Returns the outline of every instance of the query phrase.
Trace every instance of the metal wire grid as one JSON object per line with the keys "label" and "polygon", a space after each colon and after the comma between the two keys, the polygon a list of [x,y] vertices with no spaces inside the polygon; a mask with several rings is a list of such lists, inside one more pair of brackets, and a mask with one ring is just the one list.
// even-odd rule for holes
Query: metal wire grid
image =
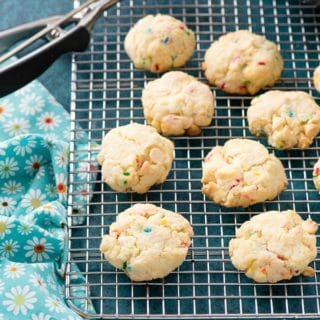
{"label": "metal wire grid", "polygon": [[[84,315],[89,316],[88,305],[90,299],[98,312],[90,317],[107,318],[224,318],[241,317],[245,318],[264,317],[316,317],[320,314],[319,293],[320,259],[312,264],[317,272],[313,278],[297,277],[292,280],[271,285],[254,283],[233,268],[228,253],[228,244],[236,229],[253,214],[269,210],[282,210],[293,208],[305,218],[309,216],[319,223],[319,195],[314,189],[312,181],[312,167],[319,156],[319,138],[308,150],[274,151],[284,164],[289,181],[288,189],[276,199],[244,209],[229,209],[217,206],[201,194],[201,161],[213,146],[222,144],[230,138],[243,136],[253,138],[247,128],[246,113],[251,97],[229,96],[213,87],[217,98],[217,106],[212,124],[198,137],[174,137],[176,157],[167,181],[163,184],[155,187],[145,195],[115,193],[107,185],[103,184],[99,170],[97,178],[80,185],[76,180],[76,174],[88,172],[77,170],[75,164],[79,162],[79,155],[87,155],[86,162],[94,163],[96,149],[88,143],[86,148],[76,150],[77,133],[87,133],[90,142],[100,143],[106,132],[110,129],[133,121],[143,123],[144,119],[140,101],[141,91],[147,81],[154,79],[155,75],[137,70],[133,67],[123,49],[123,40],[129,28],[140,18],[149,13],[170,14],[184,21],[196,33],[197,45],[194,56],[183,70],[206,82],[200,68],[204,53],[211,43],[224,33],[240,29],[249,29],[278,43],[285,61],[285,70],[276,88],[290,90],[297,89],[306,91],[319,98],[312,86],[312,72],[319,62],[319,44],[317,11],[314,7],[303,5],[296,1],[252,1],[228,0],[134,1],[120,1],[115,7],[107,11],[94,30],[90,47],[87,52],[74,55],[72,70],[72,100],[71,111],[72,125],[69,220],[69,263],[77,263],[85,279],[86,290],[83,297],[73,296],[73,290],[80,284],[72,284],[72,277],[80,271],[72,271],[69,266],[66,276],[68,302],[72,305],[75,300],[83,302]],[[116,215],[136,202],[151,202],[167,209],[182,213],[192,223],[195,234],[192,247],[184,264],[164,279],[146,283],[131,283],[125,275],[103,260],[98,249],[102,236],[108,232],[108,227],[115,219]],[[86,202],[86,209],[77,214],[85,218],[84,224],[76,225],[71,222],[72,210],[79,206],[79,195],[83,195]],[[82,128],[76,130],[76,121]]]}

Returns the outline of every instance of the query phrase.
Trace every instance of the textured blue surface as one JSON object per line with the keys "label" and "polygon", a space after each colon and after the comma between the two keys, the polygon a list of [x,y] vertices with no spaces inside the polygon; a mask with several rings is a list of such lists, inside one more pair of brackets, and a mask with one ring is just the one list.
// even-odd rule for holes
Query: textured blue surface
{"label": "textured blue surface", "polygon": [[[23,23],[32,21],[50,16],[63,14],[69,11],[73,8],[73,1],[71,0],[22,0],[0,0],[0,12],[1,16],[0,23],[0,31]],[[66,54],[54,63],[39,79],[42,84],[50,91],[57,100],[59,102],[63,105],[66,110],[69,110],[70,100],[70,83],[71,71],[70,67],[71,63],[71,54]]]}

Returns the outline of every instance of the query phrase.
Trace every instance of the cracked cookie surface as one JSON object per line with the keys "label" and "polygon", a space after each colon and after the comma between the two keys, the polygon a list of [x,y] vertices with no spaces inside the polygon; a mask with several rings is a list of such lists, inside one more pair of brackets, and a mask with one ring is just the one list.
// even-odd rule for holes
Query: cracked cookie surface
{"label": "cracked cookie surface", "polygon": [[142,96],[142,102],[144,110],[144,114],[148,124],[152,125],[159,132],[167,136],[172,135],[178,136],[186,134],[191,136],[200,134],[201,127],[210,125],[214,113],[215,101],[214,97],[210,89],[207,85],[202,83],[192,76],[180,71],[172,71],[165,74],[159,79],[149,82],[143,91]]}
{"label": "cracked cookie surface", "polygon": [[280,78],[283,67],[283,61],[276,44],[259,35],[252,33],[247,30],[242,30],[234,32],[228,33],[220,37],[217,41],[213,42],[209,49],[206,51],[202,67],[208,80],[211,84],[215,85],[226,92],[234,94],[254,94],[262,88],[266,86],[271,86]]}
{"label": "cracked cookie surface", "polygon": [[222,146],[217,146],[213,148],[205,158],[203,162],[202,190],[205,195],[217,203],[227,207],[235,207],[237,206],[246,207],[262,201],[274,199],[278,194],[286,188],[288,182],[285,173],[284,169],[279,159],[272,154],[269,154],[267,149],[261,143],[247,139],[231,139]]}
{"label": "cracked cookie surface", "polygon": [[295,211],[291,210],[281,212],[275,211],[266,212],[255,216],[249,221],[245,222],[236,232],[236,238],[231,240],[229,244],[229,253],[233,264],[237,269],[245,272],[246,276],[253,279],[257,282],[268,282],[272,283],[290,279],[294,276],[302,274],[308,276],[313,276],[315,272],[308,264],[316,258],[317,252],[315,234],[319,226],[310,219],[304,221]]}
{"label": "cracked cookie surface", "polygon": [[290,149],[295,147],[303,149],[309,147],[315,137],[319,133],[320,127],[320,108],[309,94],[302,91],[285,91],[271,90],[255,98],[251,101],[251,105],[248,109],[247,116],[250,131],[257,136],[267,136],[270,145],[278,149]]}
{"label": "cracked cookie surface", "polygon": [[117,215],[116,222],[111,224],[109,234],[104,236],[100,246],[101,251],[109,262],[115,267],[123,270],[132,281],[148,281],[159,278],[163,278],[179,266],[185,259],[190,245],[193,232],[191,225],[182,215],[161,208],[151,204],[137,204]]}
{"label": "cracked cookie surface", "polygon": [[135,123],[112,129],[107,133],[102,142],[101,150],[98,156],[98,161],[102,168],[102,174],[104,181],[114,190],[120,192],[131,192],[144,193],[148,191],[151,186],[164,182],[171,168],[173,159],[174,147],[173,143],[168,139],[163,137],[152,127]]}
{"label": "cracked cookie surface", "polygon": [[130,30],[127,35],[124,42],[125,50],[133,62],[136,68],[148,70],[155,73],[163,72],[175,67],[183,66],[192,56],[195,46],[195,37],[193,31],[189,29],[183,22],[168,15],[156,14],[158,15],[148,15],[139,20]]}

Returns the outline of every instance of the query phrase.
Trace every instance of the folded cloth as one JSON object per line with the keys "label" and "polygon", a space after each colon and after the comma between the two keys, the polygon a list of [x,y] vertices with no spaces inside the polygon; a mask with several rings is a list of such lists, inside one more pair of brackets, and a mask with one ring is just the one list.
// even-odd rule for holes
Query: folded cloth
{"label": "folded cloth", "polygon": [[[0,320],[23,319],[41,320],[64,319],[82,319],[67,306],[64,295],[64,280],[67,252],[67,203],[69,136],[70,119],[68,114],[63,108],[37,80],[7,97],[0,99],[0,271]],[[73,281],[77,283],[76,292],[72,292],[73,296],[84,296],[84,287],[80,285],[85,281],[80,277],[73,277]],[[89,178],[83,172],[74,179],[85,182]],[[84,148],[83,144],[88,145],[87,137],[83,134],[79,148]],[[86,303],[86,308],[93,309],[91,303],[82,298],[81,303]],[[82,219],[75,217],[74,222],[81,223]],[[86,164],[84,155],[84,160],[78,159],[79,163]],[[89,168],[95,172],[94,163]],[[80,208],[74,212],[82,212]],[[80,303],[77,307],[81,309]]]}

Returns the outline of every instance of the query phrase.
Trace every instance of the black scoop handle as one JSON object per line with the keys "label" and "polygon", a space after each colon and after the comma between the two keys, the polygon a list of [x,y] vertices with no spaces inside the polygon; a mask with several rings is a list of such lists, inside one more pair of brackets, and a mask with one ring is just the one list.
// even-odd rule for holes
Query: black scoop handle
{"label": "black scoop handle", "polygon": [[39,76],[58,58],[63,54],[72,51],[77,51],[75,52],[84,51],[87,47],[90,40],[90,31],[83,25],[79,25],[69,31],[61,37],[54,40],[41,47],[0,70],[0,98],[24,86]]}

